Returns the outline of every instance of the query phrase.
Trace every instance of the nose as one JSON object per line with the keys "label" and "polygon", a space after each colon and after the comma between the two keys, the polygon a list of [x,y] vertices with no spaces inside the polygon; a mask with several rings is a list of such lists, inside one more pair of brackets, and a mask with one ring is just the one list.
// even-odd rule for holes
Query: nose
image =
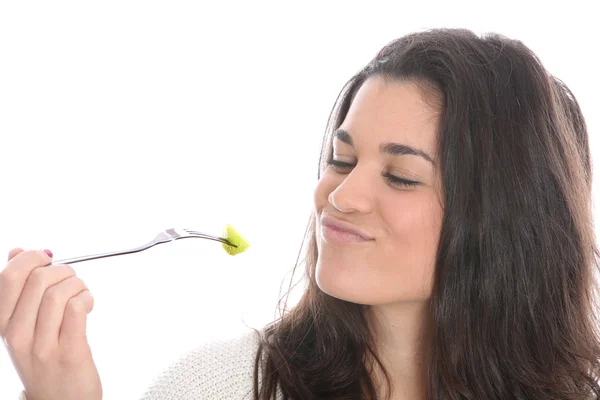
{"label": "nose", "polygon": [[373,194],[374,188],[368,183],[373,180],[355,173],[357,169],[355,169],[329,194],[328,199],[329,203],[333,205],[338,211],[346,213],[356,212],[365,213],[371,211],[373,202]]}

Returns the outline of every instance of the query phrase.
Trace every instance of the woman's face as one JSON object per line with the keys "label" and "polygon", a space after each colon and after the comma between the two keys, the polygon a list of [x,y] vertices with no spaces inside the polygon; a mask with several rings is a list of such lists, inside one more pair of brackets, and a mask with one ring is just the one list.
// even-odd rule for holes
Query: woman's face
{"label": "woman's face", "polygon": [[[430,297],[436,253],[442,218],[441,198],[435,146],[440,113],[424,100],[422,89],[413,83],[388,80],[376,76],[368,79],[358,91],[346,117],[333,139],[333,162],[324,171],[314,193],[317,221],[317,242],[319,253],[316,269],[316,280],[319,287],[331,296],[355,303],[373,305],[424,301]],[[360,230],[362,236],[342,232],[347,228]],[[397,179],[418,182],[415,186],[404,185]],[[334,227],[341,224],[342,231]]]}

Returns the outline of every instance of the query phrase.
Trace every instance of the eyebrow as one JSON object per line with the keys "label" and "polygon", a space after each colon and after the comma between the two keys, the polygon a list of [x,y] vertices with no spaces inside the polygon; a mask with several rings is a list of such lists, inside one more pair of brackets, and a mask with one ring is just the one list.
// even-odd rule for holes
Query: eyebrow
{"label": "eyebrow", "polygon": [[[432,157],[424,151],[407,145],[395,143],[384,143],[380,145],[380,152],[383,154],[387,154],[396,156],[401,155],[411,155],[421,157],[431,163],[435,165],[435,163]],[[334,132],[333,137],[338,139],[343,142],[353,147],[354,147],[353,139],[348,132],[342,129],[339,129]]]}

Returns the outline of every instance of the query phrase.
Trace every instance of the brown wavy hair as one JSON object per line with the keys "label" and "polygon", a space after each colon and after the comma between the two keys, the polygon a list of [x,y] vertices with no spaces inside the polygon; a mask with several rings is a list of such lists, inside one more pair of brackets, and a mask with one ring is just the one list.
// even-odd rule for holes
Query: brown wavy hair
{"label": "brown wavy hair", "polygon": [[[356,92],[370,76],[417,83],[430,94],[437,94],[442,113],[437,145],[442,175],[444,216],[437,251],[430,311],[433,323],[427,358],[429,399],[599,399],[600,345],[597,316],[593,307],[598,295],[594,272],[599,266],[592,214],[592,168],[587,129],[579,105],[568,87],[546,70],[533,52],[521,42],[496,34],[479,36],[468,30],[438,29],[410,34],[388,44],[343,87],[330,115],[319,162],[319,177],[331,152],[332,132],[342,124]],[[375,366],[383,367],[375,351],[373,329],[367,322],[367,307],[330,297],[319,289],[314,277],[317,253],[314,213],[312,214],[296,267],[304,262],[307,286],[299,302],[289,310],[285,296],[281,317],[263,329],[255,366],[254,400],[274,399],[280,390],[284,399],[378,399],[372,373]],[[392,383],[385,372],[388,389]]]}

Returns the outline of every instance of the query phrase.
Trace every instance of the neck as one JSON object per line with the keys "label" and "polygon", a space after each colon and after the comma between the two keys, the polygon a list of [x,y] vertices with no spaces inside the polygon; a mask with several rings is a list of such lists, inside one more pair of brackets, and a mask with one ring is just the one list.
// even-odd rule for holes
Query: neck
{"label": "neck", "polygon": [[375,328],[375,350],[390,378],[392,386],[391,393],[387,392],[383,374],[379,368],[375,368],[375,383],[380,390],[384,392],[381,398],[402,399],[427,399],[427,382],[425,361],[427,346],[428,305],[427,301],[401,304],[371,306],[369,315]]}

